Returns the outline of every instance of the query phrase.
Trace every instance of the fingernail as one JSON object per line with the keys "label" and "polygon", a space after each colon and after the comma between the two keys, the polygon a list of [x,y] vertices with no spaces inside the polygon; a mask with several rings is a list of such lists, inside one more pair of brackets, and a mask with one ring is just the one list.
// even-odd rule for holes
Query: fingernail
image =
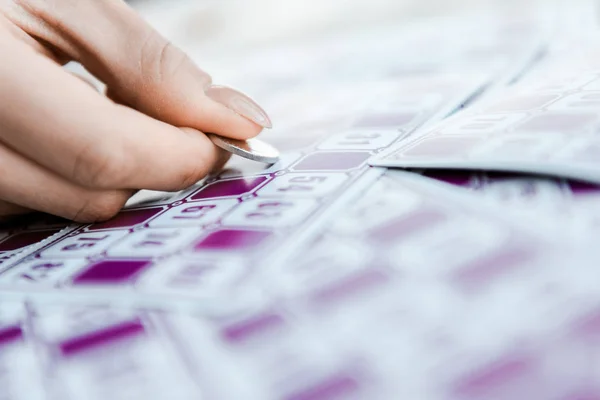
{"label": "fingernail", "polygon": [[240,115],[248,119],[265,128],[272,129],[272,122],[267,114],[256,102],[246,95],[232,88],[224,86],[212,85],[206,91],[206,95],[213,100],[218,102],[229,108]]}

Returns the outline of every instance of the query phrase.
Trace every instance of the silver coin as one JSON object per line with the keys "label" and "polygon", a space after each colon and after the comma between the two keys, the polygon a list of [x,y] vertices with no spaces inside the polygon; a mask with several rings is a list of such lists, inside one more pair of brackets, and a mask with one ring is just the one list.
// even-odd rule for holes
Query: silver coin
{"label": "silver coin", "polygon": [[215,145],[225,150],[242,157],[255,161],[270,164],[275,164],[279,159],[279,151],[269,144],[255,138],[244,141],[224,137],[213,134],[207,134],[207,135]]}

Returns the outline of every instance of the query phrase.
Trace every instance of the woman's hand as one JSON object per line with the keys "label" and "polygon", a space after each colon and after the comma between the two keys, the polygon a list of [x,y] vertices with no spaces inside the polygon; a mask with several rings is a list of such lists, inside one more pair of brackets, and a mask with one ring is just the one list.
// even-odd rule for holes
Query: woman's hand
{"label": "woman's hand", "polygon": [[[213,86],[209,75],[194,65],[189,58],[155,31],[121,0],[0,0],[0,216],[9,216],[37,210],[82,222],[107,219],[116,214],[136,189],[179,190],[197,182],[213,169],[221,167],[228,157],[201,132],[211,132],[238,139],[251,138],[270,125],[268,117],[256,103],[232,89]],[[70,60],[78,61],[107,85],[106,96],[61,67]]]}

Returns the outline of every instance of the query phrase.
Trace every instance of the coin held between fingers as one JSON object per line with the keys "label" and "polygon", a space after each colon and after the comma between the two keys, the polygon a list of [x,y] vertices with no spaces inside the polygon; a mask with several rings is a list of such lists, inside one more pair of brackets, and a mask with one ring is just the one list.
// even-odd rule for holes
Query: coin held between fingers
{"label": "coin held between fingers", "polygon": [[271,145],[258,139],[254,138],[246,140],[238,140],[219,136],[215,134],[207,134],[210,140],[217,146],[232,153],[247,159],[268,164],[275,164],[279,159],[279,151]]}

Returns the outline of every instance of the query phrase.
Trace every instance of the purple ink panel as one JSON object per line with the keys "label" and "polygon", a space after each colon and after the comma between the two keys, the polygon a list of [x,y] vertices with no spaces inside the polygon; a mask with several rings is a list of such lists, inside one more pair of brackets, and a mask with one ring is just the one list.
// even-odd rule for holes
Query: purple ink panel
{"label": "purple ink panel", "polygon": [[371,269],[343,279],[325,287],[312,294],[313,301],[320,303],[327,303],[342,299],[383,284],[388,281],[388,276],[381,271],[375,269]]}
{"label": "purple ink panel", "polygon": [[600,342],[600,309],[595,312],[583,318],[576,322],[572,329],[575,334],[581,338],[585,338],[589,340],[595,340]]}
{"label": "purple ink panel", "polygon": [[293,168],[295,171],[312,171],[316,170],[321,171],[343,171],[353,169],[361,166],[372,155],[368,152],[316,152],[318,153],[311,154],[299,161]]}
{"label": "purple ink panel", "polygon": [[465,187],[469,187],[473,175],[474,175],[472,171],[438,170],[428,170],[423,173],[423,176],[437,180],[451,185]]}
{"label": "purple ink panel", "polygon": [[525,110],[538,109],[559,97],[553,94],[538,94],[536,95],[525,95],[504,100],[486,109],[492,111],[496,111],[509,112]]}
{"label": "purple ink panel", "polygon": [[534,117],[526,121],[515,129],[516,132],[523,131],[536,132],[559,131],[566,131],[571,132],[580,130],[585,128],[598,119],[597,114],[571,114],[550,113]]}
{"label": "purple ink panel", "polygon": [[493,182],[505,180],[510,180],[521,177],[524,175],[513,172],[497,171],[486,171],[485,174],[489,181]]}
{"label": "purple ink panel", "polygon": [[369,237],[379,243],[388,243],[401,240],[406,237],[414,235],[418,231],[433,228],[446,220],[447,216],[438,210],[430,209],[423,209],[417,211],[410,215],[392,220],[382,226],[376,228],[369,232]]}
{"label": "purple ink panel", "polygon": [[59,229],[49,230],[27,232],[20,233],[10,236],[0,243],[0,251],[10,251],[19,249],[30,245],[35,244],[59,232]]}
{"label": "purple ink panel", "polygon": [[21,327],[17,326],[9,326],[0,328],[0,347],[6,344],[8,344],[22,339],[23,333]]}
{"label": "purple ink panel", "polygon": [[284,397],[285,400],[325,400],[344,399],[350,397],[354,399],[360,389],[360,386],[358,381],[352,377],[341,375],[339,376],[335,376],[314,385],[299,392]]}
{"label": "purple ink panel", "polygon": [[140,320],[135,320],[122,323],[99,330],[94,331],[77,337],[72,338],[59,344],[59,349],[63,356],[71,356],[79,354],[82,352],[118,342],[124,339],[133,337],[144,333],[144,327]]}
{"label": "purple ink panel", "polygon": [[415,114],[409,113],[388,113],[384,114],[374,114],[366,116],[360,119],[353,124],[354,127],[362,128],[371,127],[399,128],[404,126],[410,122],[415,118]]}
{"label": "purple ink panel", "polygon": [[201,241],[194,246],[195,250],[217,250],[240,249],[247,250],[259,246],[271,237],[272,233],[267,231],[242,230],[222,229],[211,233]]}
{"label": "purple ink panel", "polygon": [[467,154],[478,145],[482,138],[479,138],[471,136],[464,136],[442,137],[437,137],[427,138],[404,150],[400,154],[396,153],[396,158],[411,157],[449,157]]}
{"label": "purple ink panel", "polygon": [[281,328],[284,324],[284,319],[279,315],[270,313],[257,316],[247,320],[225,327],[221,332],[222,337],[227,341],[233,344],[237,344],[258,336],[267,332],[271,332],[276,329]]}
{"label": "purple ink panel", "polygon": [[150,208],[146,209],[126,210],[120,212],[113,218],[107,221],[91,225],[88,229],[92,230],[107,229],[130,227],[143,223],[156,215],[162,211],[162,208]]}
{"label": "purple ink panel", "polygon": [[534,368],[534,361],[525,357],[518,357],[512,359],[500,360],[490,365],[480,368],[458,382],[455,388],[456,393],[464,397],[480,396],[486,393],[492,393],[503,387],[518,384],[517,382],[526,381],[531,377],[531,373]]}
{"label": "purple ink panel", "polygon": [[497,277],[502,275],[507,272],[529,264],[536,257],[536,250],[531,248],[521,247],[511,247],[513,248],[503,249],[497,252],[483,257],[470,263],[454,273],[456,279],[464,283],[467,283],[480,285]]}
{"label": "purple ink panel", "polygon": [[72,279],[75,284],[115,284],[127,282],[142,270],[147,267],[151,262],[143,260],[133,261],[108,260],[106,261],[101,261],[92,265]]}
{"label": "purple ink panel", "polygon": [[571,191],[573,195],[577,196],[584,195],[600,195],[600,186],[596,184],[589,183],[576,181],[569,181],[568,184]]}
{"label": "purple ink panel", "polygon": [[268,180],[268,178],[264,176],[258,176],[260,177],[234,179],[218,181],[210,184],[202,188],[190,197],[193,200],[198,200],[210,198],[214,198],[232,196],[239,196],[250,192]]}

